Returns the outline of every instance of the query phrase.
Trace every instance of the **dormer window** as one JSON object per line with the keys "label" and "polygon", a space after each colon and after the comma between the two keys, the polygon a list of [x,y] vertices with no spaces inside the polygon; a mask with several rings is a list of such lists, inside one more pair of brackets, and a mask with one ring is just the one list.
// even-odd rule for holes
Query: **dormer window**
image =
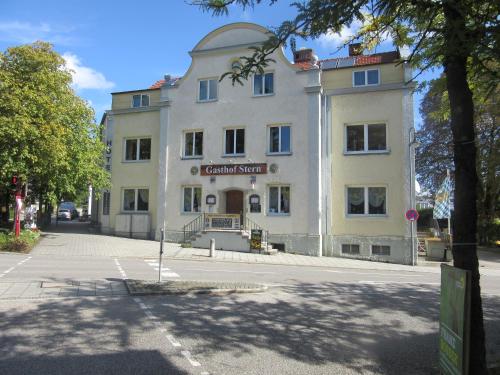
{"label": "dormer window", "polygon": [[380,83],[379,70],[377,69],[368,69],[370,70],[354,71],[353,74],[353,86],[355,87],[366,86],[378,85]]}
{"label": "dormer window", "polygon": [[135,108],[144,107],[148,107],[149,105],[150,100],[149,99],[149,95],[143,94],[136,94],[138,95],[133,95],[132,100],[132,107]]}

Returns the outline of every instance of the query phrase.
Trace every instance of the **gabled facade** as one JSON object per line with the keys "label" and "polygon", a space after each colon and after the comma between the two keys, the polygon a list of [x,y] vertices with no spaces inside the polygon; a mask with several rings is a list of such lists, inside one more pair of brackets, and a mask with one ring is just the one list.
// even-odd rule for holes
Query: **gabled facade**
{"label": "gabled facade", "polygon": [[273,55],[274,63],[262,74],[255,75],[243,85],[232,85],[229,79],[218,80],[222,74],[239,66],[239,57],[248,53],[250,47],[266,41],[269,31],[255,24],[238,23],[224,26],[210,33],[191,50],[192,63],[182,78],[167,76],[147,90],[113,93],[113,103],[104,120],[109,151],[106,161],[111,171],[113,188],[101,198],[99,220],[103,232],[136,237],[159,239],[160,228],[165,228],[166,240],[180,242],[194,239],[197,230],[233,230],[258,228],[266,232],[266,242],[281,250],[317,256],[348,256],[406,263],[411,261],[408,226],[404,221],[404,210],[410,206],[409,173],[412,160],[407,143],[408,132],[412,125],[411,88],[404,84],[409,73],[404,65],[396,65],[396,53],[367,56],[351,56],[352,63],[343,59],[318,61],[309,50],[296,51],[294,63],[290,63],[279,48]]}

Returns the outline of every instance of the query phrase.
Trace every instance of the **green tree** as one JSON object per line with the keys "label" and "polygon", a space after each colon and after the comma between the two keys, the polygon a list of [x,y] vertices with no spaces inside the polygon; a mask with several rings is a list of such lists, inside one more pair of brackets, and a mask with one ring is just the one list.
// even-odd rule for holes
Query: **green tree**
{"label": "green tree", "polygon": [[[483,316],[476,244],[477,238],[477,182],[474,116],[474,105],[468,80],[488,75],[489,82],[496,86],[499,78],[499,70],[488,68],[500,58],[500,19],[500,2],[492,0],[411,0],[311,0],[291,3],[296,10],[295,18],[285,21],[274,29],[274,35],[264,44],[256,47],[251,55],[242,59],[243,65],[240,70],[227,73],[234,82],[240,82],[269,63],[269,57],[275,49],[296,37],[316,38],[328,32],[340,32],[344,26],[352,24],[357,19],[363,25],[353,39],[360,39],[366,47],[372,47],[389,34],[397,47],[409,46],[411,52],[406,60],[421,71],[433,66],[442,66],[447,78],[446,82],[450,107],[450,121],[453,140],[453,160],[455,168],[455,219],[454,224],[455,242],[453,248],[454,266],[471,271],[472,276],[471,307],[471,329],[470,374],[487,374],[485,351]],[[244,8],[258,6],[264,0],[197,0],[192,3],[216,15],[228,14],[230,5],[238,5]],[[472,77],[467,68],[470,63],[476,68],[472,71],[477,77]],[[269,0],[269,4],[275,4],[278,0]]]}
{"label": "green tree", "polygon": [[[498,98],[500,94],[500,86],[490,93],[487,89],[487,83],[479,81],[471,84],[475,108],[475,120],[476,142],[478,151],[477,160],[478,182],[478,238],[481,243],[486,244],[494,240],[495,218],[500,206],[499,202],[500,188],[500,128],[497,121],[500,116],[500,107],[498,103]],[[423,122],[422,128],[416,133],[421,146],[417,148],[416,167],[417,174],[422,187],[433,194],[437,191],[445,176],[448,168],[454,175],[453,154],[453,141],[451,131],[449,102],[446,87],[446,78],[443,76],[438,79],[432,80],[420,106]]]}
{"label": "green tree", "polygon": [[77,96],[71,86],[72,78],[63,58],[53,50],[50,44],[43,42],[37,42],[33,44],[13,47],[0,54],[0,143],[0,189],[6,191],[11,175],[16,174],[29,183],[34,195],[40,198],[40,204],[49,202],[54,203],[64,198],[71,199],[88,189],[88,185],[94,186],[97,191],[108,184],[109,176],[102,166],[104,146],[100,140],[101,129],[94,121],[94,112],[84,100]]}

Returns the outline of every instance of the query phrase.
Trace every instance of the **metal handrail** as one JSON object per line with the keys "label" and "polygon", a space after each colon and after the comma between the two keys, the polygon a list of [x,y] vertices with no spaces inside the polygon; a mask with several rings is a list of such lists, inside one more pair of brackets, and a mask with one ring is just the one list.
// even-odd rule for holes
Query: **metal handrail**
{"label": "metal handrail", "polygon": [[188,242],[187,239],[191,239],[192,236],[198,233],[204,229],[205,223],[205,214],[203,213],[197,217],[185,225],[184,225],[183,229],[184,235],[184,243]]}

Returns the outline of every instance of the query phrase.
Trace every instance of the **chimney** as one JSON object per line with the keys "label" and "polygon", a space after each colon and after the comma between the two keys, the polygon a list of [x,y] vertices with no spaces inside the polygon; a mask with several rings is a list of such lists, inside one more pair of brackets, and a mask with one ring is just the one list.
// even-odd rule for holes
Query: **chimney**
{"label": "chimney", "polygon": [[363,49],[361,45],[361,43],[353,43],[349,45],[349,56],[358,56],[363,54]]}
{"label": "chimney", "polygon": [[314,50],[310,49],[303,48],[293,52],[294,59],[294,63],[298,63],[307,62],[311,63],[313,60],[313,51]]}

